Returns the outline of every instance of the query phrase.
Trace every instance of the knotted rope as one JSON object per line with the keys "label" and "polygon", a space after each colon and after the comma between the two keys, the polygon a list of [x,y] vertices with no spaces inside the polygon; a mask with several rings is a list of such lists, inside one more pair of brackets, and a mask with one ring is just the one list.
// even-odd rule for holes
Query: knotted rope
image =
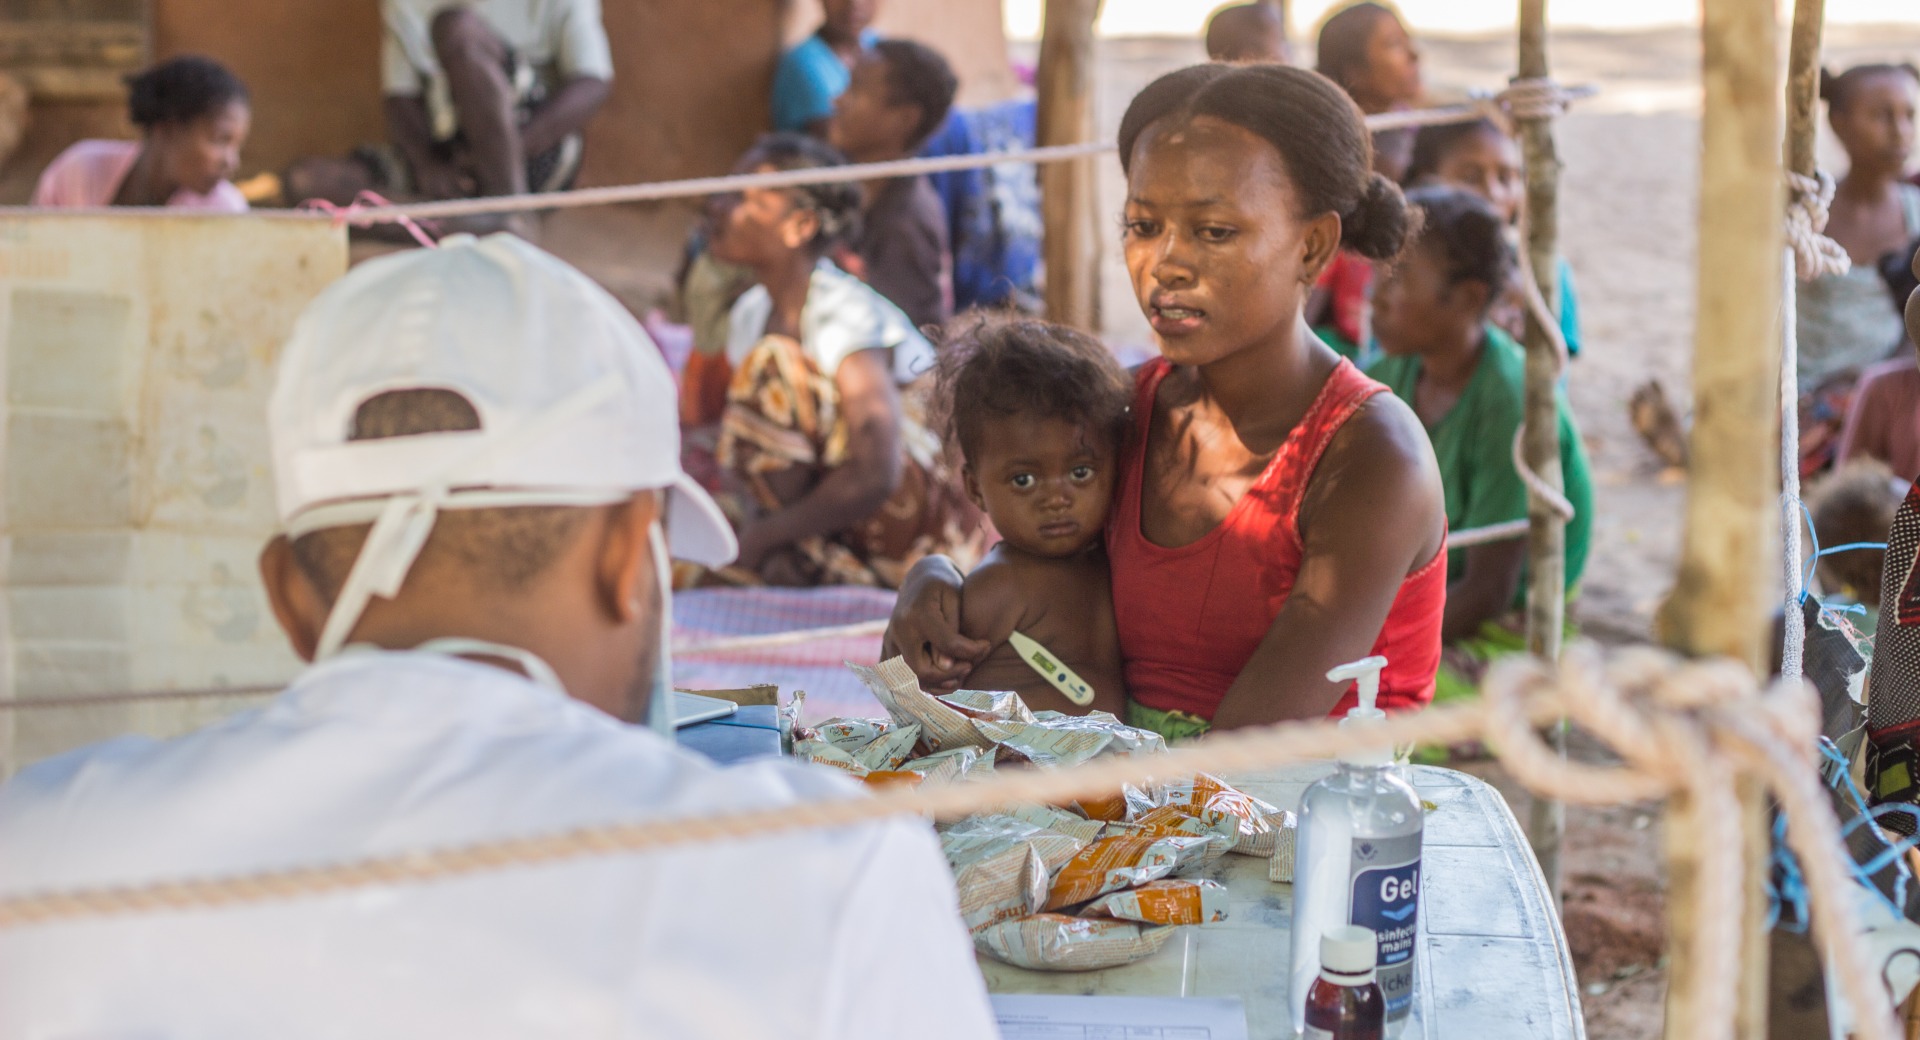
{"label": "knotted rope", "polygon": [[[325,199],[308,199],[299,204],[298,209],[325,213],[331,216],[336,226],[355,222],[357,217],[371,208],[393,206],[390,201],[378,193],[370,190],[362,190],[347,207],[340,207]],[[438,243],[421,225],[403,213],[392,218],[393,222],[402,226],[417,243],[425,248],[437,248]]]}
{"label": "knotted rope", "polygon": [[[1700,1040],[1732,1040],[1738,984],[1744,845],[1725,793],[1741,775],[1763,782],[1779,801],[1787,823],[1787,839],[1805,870],[1815,936],[1832,955],[1833,980],[1859,1014],[1862,1040],[1896,1040],[1890,1005],[1860,947],[1844,847],[1814,759],[1818,707],[1805,684],[1782,684],[1764,693],[1742,667],[1726,662],[1689,663],[1654,650],[1626,651],[1607,663],[1591,646],[1578,646],[1555,669],[1527,657],[1503,660],[1489,673],[1482,701],[1393,717],[1377,727],[1339,729],[1330,720],[1214,734],[1198,745],[1149,756],[1112,756],[1064,771],[1008,770],[981,782],[922,788],[886,787],[870,796],[703,817],[635,822],[241,875],[17,895],[0,899],[0,928],[43,926],[66,920],[235,906],[327,895],[371,886],[425,883],[484,873],[817,828],[834,828],[905,815],[947,819],[1028,804],[1065,803],[1164,777],[1203,771],[1233,774],[1392,745],[1487,740],[1517,779],[1538,794],[1570,802],[1607,804],[1681,795],[1675,827],[1695,836],[1700,851],[1701,901],[1692,919],[1671,930],[1696,936],[1699,961],[1688,976]],[[1535,726],[1565,716],[1595,733],[1624,760],[1618,767],[1566,762],[1538,736]]]}
{"label": "knotted rope", "polygon": [[1568,111],[1573,101],[1589,98],[1598,94],[1597,88],[1589,85],[1566,87],[1549,78],[1517,78],[1510,81],[1509,85],[1492,98],[1495,105],[1514,120],[1523,121],[1556,119]]}
{"label": "knotted rope", "polygon": [[1812,177],[1790,171],[1786,172],[1788,199],[1785,230],[1789,245],[1793,252],[1799,279],[1807,281],[1829,275],[1843,275],[1851,270],[1852,262],[1845,248],[1824,234],[1836,188],[1833,178],[1825,170],[1817,170]]}

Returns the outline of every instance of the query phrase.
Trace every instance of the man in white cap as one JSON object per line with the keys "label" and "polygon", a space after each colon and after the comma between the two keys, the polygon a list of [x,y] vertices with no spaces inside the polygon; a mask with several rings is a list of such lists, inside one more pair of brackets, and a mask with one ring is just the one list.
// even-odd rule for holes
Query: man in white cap
{"label": "man in white cap", "polygon": [[[573,269],[518,239],[501,235],[368,262],[322,294],[300,320],[281,360],[269,428],[283,534],[260,562],[276,615],[308,667],[276,701],[170,742],[125,737],[35,765],[0,789],[0,896],[79,886],[128,885],[314,865],[606,823],[703,816],[855,794],[843,779],[783,762],[718,769],[637,724],[658,694],[668,551],[714,565],[732,557],[732,534],[709,500],[680,470],[675,387],[659,355],[621,305]],[[942,854],[924,822],[897,820],[490,871],[439,882],[375,886],[218,909],[191,908],[0,929],[0,1037],[992,1037],[994,1028]]]}

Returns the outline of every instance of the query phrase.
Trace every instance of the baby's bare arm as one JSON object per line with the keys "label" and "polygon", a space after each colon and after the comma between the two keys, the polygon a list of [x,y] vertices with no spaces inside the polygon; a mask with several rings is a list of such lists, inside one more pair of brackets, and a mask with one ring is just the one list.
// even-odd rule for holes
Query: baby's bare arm
{"label": "baby's bare arm", "polygon": [[999,646],[1006,643],[1023,618],[1028,597],[1020,566],[998,558],[998,553],[991,555],[967,575],[962,589],[960,631],[965,636]]}

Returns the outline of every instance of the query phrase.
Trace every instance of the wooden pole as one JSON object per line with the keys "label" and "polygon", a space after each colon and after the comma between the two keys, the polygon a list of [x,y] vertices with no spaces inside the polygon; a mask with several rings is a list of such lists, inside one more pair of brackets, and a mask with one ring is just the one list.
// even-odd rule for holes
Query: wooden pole
{"label": "wooden pole", "polygon": [[[1044,298],[1048,318],[1091,331],[1099,329],[1098,295],[1100,260],[1096,158],[1041,165],[1039,174],[1044,232],[1045,291]],[[1041,146],[1072,144],[1094,139],[1093,100],[1095,80],[1094,27],[1102,0],[1046,0],[1038,76],[1037,140]]]}
{"label": "wooden pole", "polygon": [[[1656,620],[1662,641],[1693,656],[1731,656],[1765,676],[1767,621],[1774,602],[1771,577],[1781,569],[1777,505],[1780,335],[1778,324],[1784,262],[1781,109],[1775,3],[1752,0],[1703,0],[1703,117],[1696,339],[1693,372],[1695,404],[1685,535],[1677,583]],[[1735,1035],[1756,1040],[1765,1035],[1767,954],[1764,932],[1764,888],[1768,840],[1763,789],[1749,777],[1728,780],[1742,819],[1748,868],[1744,897],[1741,985]],[[1668,828],[1668,908],[1672,953],[1666,1036],[1676,1040],[1705,1034],[1702,1010],[1686,1005],[1700,937],[1680,923],[1694,920],[1701,897],[1695,857],[1700,837],[1679,826]],[[1672,799],[1668,818],[1685,820],[1687,805]]]}
{"label": "wooden pole", "polygon": [[[1541,291],[1558,310],[1558,190],[1561,169],[1550,117],[1518,120],[1527,175],[1527,262]],[[1565,604],[1565,523],[1548,505],[1530,498],[1526,628],[1529,651],[1546,661],[1557,661],[1561,650]],[[1526,429],[1523,450],[1528,466],[1555,490],[1563,487],[1558,421],[1557,386],[1560,374],[1559,358],[1550,333],[1529,308],[1524,332]],[[1533,801],[1528,832],[1537,860],[1557,901],[1561,886],[1560,853],[1565,825],[1564,804],[1542,797]],[[1521,79],[1546,79],[1550,72],[1547,44],[1546,0],[1520,0],[1517,68]],[[1564,755],[1564,727],[1554,726],[1551,738]]]}
{"label": "wooden pole", "polygon": [[[1526,648],[1544,660],[1558,660],[1567,607],[1567,524],[1543,503],[1530,499],[1526,508]],[[1556,316],[1565,303],[1559,299],[1559,150],[1554,146],[1552,119],[1520,119],[1521,147],[1526,158],[1526,262]],[[1526,312],[1526,437],[1522,446],[1527,465],[1552,487],[1564,487],[1559,454],[1559,353],[1539,316],[1529,308]],[[1561,842],[1567,833],[1567,806],[1549,798],[1534,798],[1525,832],[1556,901],[1561,887]],[[1521,0],[1521,79],[1548,79],[1548,1]],[[1561,754],[1567,754],[1567,734],[1563,725],[1555,725],[1549,739]]]}
{"label": "wooden pole", "polygon": [[1796,0],[1791,35],[1787,92],[1787,131],[1785,147],[1786,169],[1811,178],[1816,172],[1817,111],[1823,40],[1825,0]]}

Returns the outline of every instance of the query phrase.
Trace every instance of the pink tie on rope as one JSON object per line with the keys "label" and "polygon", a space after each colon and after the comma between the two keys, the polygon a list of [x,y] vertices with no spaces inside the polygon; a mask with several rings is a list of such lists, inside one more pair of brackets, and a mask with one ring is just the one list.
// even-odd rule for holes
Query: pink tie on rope
{"label": "pink tie on rope", "polygon": [[437,248],[439,243],[417,222],[403,214],[366,220],[358,219],[361,213],[370,207],[390,207],[395,204],[372,190],[362,190],[354,198],[350,205],[342,208],[325,199],[315,198],[302,202],[298,208],[328,213],[333,216],[336,225],[350,223],[360,226],[368,226],[373,223],[386,222],[396,223],[405,228],[416,241],[425,248]]}

